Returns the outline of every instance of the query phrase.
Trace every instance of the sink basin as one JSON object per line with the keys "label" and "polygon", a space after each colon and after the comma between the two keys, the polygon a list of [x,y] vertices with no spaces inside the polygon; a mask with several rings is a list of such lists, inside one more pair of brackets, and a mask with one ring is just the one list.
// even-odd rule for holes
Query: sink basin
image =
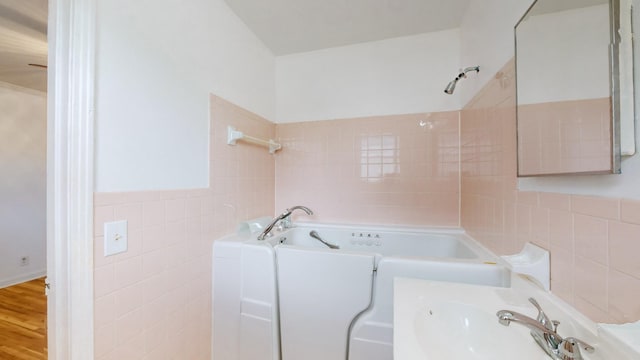
{"label": "sink basin", "polygon": [[538,312],[528,301],[529,296],[536,298],[549,317],[560,322],[558,333],[564,337],[576,337],[597,348],[594,354],[582,353],[585,360],[606,359],[625,359],[640,358],[599,335],[595,324],[570,307],[526,280],[513,274],[512,287],[507,288],[432,281],[396,277],[394,285],[394,360],[442,359],[455,360],[495,360],[508,359],[531,360],[550,360],[549,356],[541,349],[530,335],[529,329],[516,323],[506,326],[499,324],[496,314],[499,310],[508,309],[535,318]]}
{"label": "sink basin", "polygon": [[414,333],[423,353],[429,358],[437,359],[442,354],[446,354],[447,359],[455,358],[464,359],[512,359],[515,351],[520,352],[515,346],[522,346],[533,355],[532,359],[545,359],[544,354],[539,354],[528,332],[519,331],[499,325],[494,314],[476,306],[459,302],[444,302],[421,307],[414,313]]}

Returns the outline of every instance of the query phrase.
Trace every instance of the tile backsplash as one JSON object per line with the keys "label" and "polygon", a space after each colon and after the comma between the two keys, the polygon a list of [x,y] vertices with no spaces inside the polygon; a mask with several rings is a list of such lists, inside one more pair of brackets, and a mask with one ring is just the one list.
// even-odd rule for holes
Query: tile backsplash
{"label": "tile backsplash", "polygon": [[313,217],[302,216],[297,219],[336,223],[391,224],[433,226],[459,226],[459,111],[430,113],[319,121],[277,125],[277,135],[285,149],[276,156],[276,209],[282,209],[299,204],[311,207],[315,213]]}
{"label": "tile backsplash", "polygon": [[[640,303],[633,299],[640,298],[640,264],[635,258],[640,251],[640,202],[634,200],[540,192],[517,191],[516,164],[515,92],[513,83],[502,81],[497,76],[461,112],[462,194],[461,224],[470,235],[498,254],[518,253],[526,241],[530,241],[549,250],[551,254],[551,288],[553,292],[595,321],[620,323],[640,320]],[[501,72],[508,79],[513,73],[513,62],[509,62]]]}

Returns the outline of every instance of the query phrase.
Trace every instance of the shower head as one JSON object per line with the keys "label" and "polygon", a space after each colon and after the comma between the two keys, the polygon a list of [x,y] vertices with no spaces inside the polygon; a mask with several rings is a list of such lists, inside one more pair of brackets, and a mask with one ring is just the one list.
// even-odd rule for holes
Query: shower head
{"label": "shower head", "polygon": [[447,94],[453,94],[453,93],[455,89],[456,84],[458,80],[457,78],[450,82],[449,82],[447,86],[444,91]]}
{"label": "shower head", "polygon": [[459,80],[463,78],[466,78],[466,73],[472,71],[474,71],[479,72],[480,68],[479,66],[475,66],[471,67],[468,67],[460,70],[460,72],[453,81],[449,82],[447,86],[444,91],[447,94],[453,94],[456,85]]}

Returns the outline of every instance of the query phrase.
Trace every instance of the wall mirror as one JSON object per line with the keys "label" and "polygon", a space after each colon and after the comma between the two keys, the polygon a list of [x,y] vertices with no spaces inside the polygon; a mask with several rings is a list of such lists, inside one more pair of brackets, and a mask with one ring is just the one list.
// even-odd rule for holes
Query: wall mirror
{"label": "wall mirror", "polygon": [[536,0],[515,27],[516,57],[518,156],[518,177],[570,174],[603,174],[620,173],[621,156],[635,153],[634,139],[633,58],[631,32],[631,0]]}

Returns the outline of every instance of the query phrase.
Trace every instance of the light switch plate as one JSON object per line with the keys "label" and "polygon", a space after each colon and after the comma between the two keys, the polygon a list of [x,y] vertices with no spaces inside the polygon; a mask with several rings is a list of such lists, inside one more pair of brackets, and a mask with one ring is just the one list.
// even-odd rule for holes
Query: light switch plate
{"label": "light switch plate", "polygon": [[108,222],[104,224],[104,255],[107,256],[113,255],[127,251],[128,246],[127,225],[127,221],[125,220],[120,221]]}

